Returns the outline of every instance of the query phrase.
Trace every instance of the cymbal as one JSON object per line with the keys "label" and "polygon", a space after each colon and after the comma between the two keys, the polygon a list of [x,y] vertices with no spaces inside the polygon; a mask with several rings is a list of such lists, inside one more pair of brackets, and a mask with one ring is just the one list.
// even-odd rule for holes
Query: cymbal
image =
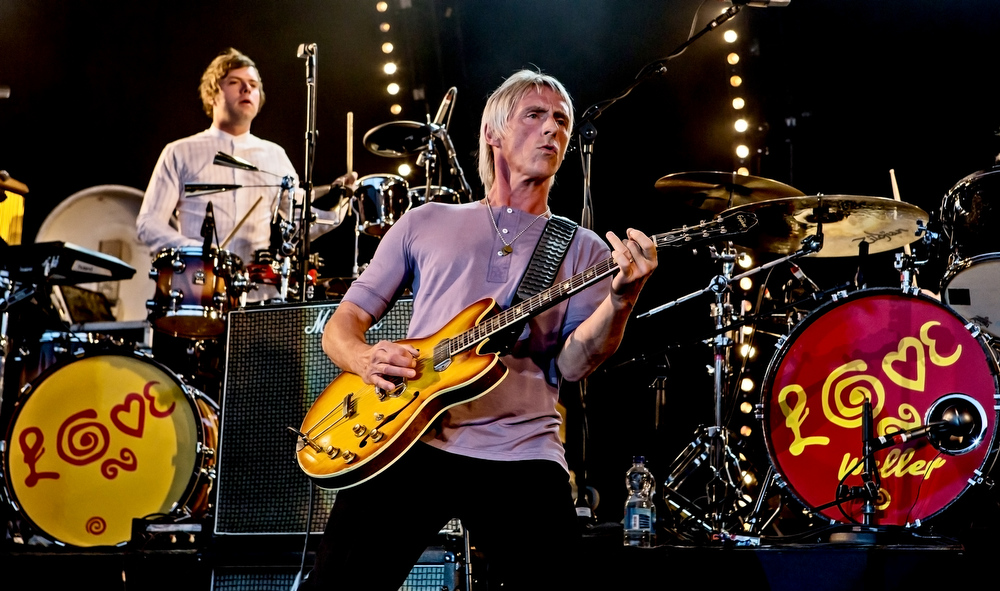
{"label": "cymbal", "polygon": [[718,213],[730,208],[761,201],[777,198],[803,196],[802,192],[784,183],[760,177],[731,173],[707,172],[684,172],[671,174],[658,179],[654,186],[659,191],[679,198],[686,204],[693,207]]}
{"label": "cymbal", "polygon": [[734,237],[733,241],[756,249],[785,255],[798,251],[804,238],[816,235],[822,222],[823,243],[821,251],[808,256],[821,257],[846,257],[858,255],[861,242],[867,242],[870,254],[901,248],[917,240],[918,222],[927,224],[928,214],[919,207],[892,199],[879,197],[840,195],[819,195],[781,198],[747,204],[732,209],[756,213],[758,220],[758,226],[749,233]]}
{"label": "cymbal", "polygon": [[393,121],[376,126],[368,131],[363,138],[363,144],[368,150],[377,155],[388,157],[402,157],[418,153],[426,149],[430,131],[427,125],[412,121]]}

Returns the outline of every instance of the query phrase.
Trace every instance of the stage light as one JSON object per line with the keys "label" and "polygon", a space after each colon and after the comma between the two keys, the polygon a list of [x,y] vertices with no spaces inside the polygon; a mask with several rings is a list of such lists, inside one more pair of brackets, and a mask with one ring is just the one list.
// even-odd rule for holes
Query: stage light
{"label": "stage light", "polygon": [[741,328],[741,332],[745,335],[747,336],[751,336],[753,334],[754,330],[753,326],[746,325]]}
{"label": "stage light", "polygon": [[731,65],[736,65],[740,60],[740,58],[738,54],[734,52],[732,52],[728,54],[727,58],[727,62]]}
{"label": "stage light", "polygon": [[[740,387],[743,392],[750,392],[754,390],[755,384],[752,378],[748,377],[744,377],[741,381]],[[749,413],[752,409],[752,405],[750,405],[750,410],[743,409],[743,412]],[[743,404],[749,404],[748,402]]]}
{"label": "stage light", "polygon": [[751,255],[745,252],[737,254],[737,263],[741,268],[746,269],[750,268],[753,264],[753,259]]}
{"label": "stage light", "polygon": [[749,277],[743,277],[739,283],[740,288],[746,291],[751,289],[753,285],[753,280]]}
{"label": "stage light", "polygon": [[748,122],[744,119],[739,119],[734,122],[734,127],[736,131],[741,133],[745,132],[748,128]]}
{"label": "stage light", "polygon": [[753,412],[754,408],[752,403],[748,401],[742,402],[740,407],[741,411],[745,414],[749,414]]}
{"label": "stage light", "polygon": [[400,114],[402,109],[401,105],[397,104],[393,104],[390,108],[390,112],[394,115],[398,115]]}
{"label": "stage light", "polygon": [[742,144],[737,146],[736,150],[736,154],[739,158],[744,159],[748,157],[750,152],[749,148],[745,145]]}
{"label": "stage light", "polygon": [[399,93],[400,89],[399,85],[396,83],[390,83],[387,87],[387,92],[391,95],[395,95]]}
{"label": "stage light", "polygon": [[756,349],[748,344],[745,344],[740,347],[740,355],[745,358],[754,358],[756,355]]}
{"label": "stage light", "polygon": [[392,75],[397,71],[397,65],[393,62],[386,62],[383,67],[383,71],[387,74]]}
{"label": "stage light", "polygon": [[389,42],[386,42],[382,44],[381,48],[383,52],[383,53],[388,54],[392,52],[393,50],[393,44]]}
{"label": "stage light", "polygon": [[730,30],[725,31],[723,35],[724,39],[727,43],[734,43],[738,38],[736,31],[730,29]]}
{"label": "stage light", "polygon": [[376,10],[379,12],[386,12],[388,8],[388,3],[383,1],[381,1],[376,4]]}
{"label": "stage light", "polygon": [[745,425],[743,426],[742,426],[740,430],[740,434],[745,437],[749,437],[752,433],[752,431],[750,427]]}
{"label": "stage light", "polygon": [[741,86],[742,82],[742,78],[738,75],[734,75],[730,77],[730,85],[733,87],[737,87]]}
{"label": "stage light", "polygon": [[749,170],[744,166],[742,166],[738,168],[737,173],[738,174],[742,176],[749,176]]}
{"label": "stage light", "polygon": [[390,30],[391,26],[388,22],[382,22],[379,27],[381,32],[387,32]]}
{"label": "stage light", "polygon": [[732,100],[732,105],[735,110],[741,110],[746,107],[745,100],[741,97],[737,97]]}
{"label": "stage light", "polygon": [[410,175],[412,171],[410,165],[404,163],[398,167],[398,174],[405,177]]}

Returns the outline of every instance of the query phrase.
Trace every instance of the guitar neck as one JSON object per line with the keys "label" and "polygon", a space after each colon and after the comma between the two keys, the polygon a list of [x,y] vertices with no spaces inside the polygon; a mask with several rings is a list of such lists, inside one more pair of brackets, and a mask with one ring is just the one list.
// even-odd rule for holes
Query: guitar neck
{"label": "guitar neck", "polygon": [[[619,267],[612,256],[605,260],[566,280],[560,282],[525,300],[487,319],[468,330],[440,343],[436,349],[435,358],[437,362],[474,347],[493,336],[507,331],[534,316],[539,314],[617,271]],[[754,213],[733,213],[699,225],[652,236],[656,250],[681,243],[691,244],[711,238],[716,238],[745,232],[757,223]],[[731,224],[729,230],[725,224]]]}

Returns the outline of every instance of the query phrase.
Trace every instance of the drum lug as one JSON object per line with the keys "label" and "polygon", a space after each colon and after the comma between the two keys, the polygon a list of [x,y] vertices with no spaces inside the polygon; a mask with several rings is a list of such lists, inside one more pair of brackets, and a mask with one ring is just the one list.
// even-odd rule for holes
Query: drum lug
{"label": "drum lug", "polygon": [[183,291],[179,290],[171,290],[169,293],[169,298],[174,301],[179,301],[183,299],[184,295]]}
{"label": "drum lug", "polygon": [[759,403],[754,405],[754,415],[757,420],[763,420],[764,416],[763,409],[763,403]]}
{"label": "drum lug", "polygon": [[964,326],[970,333],[974,338],[978,338],[982,331],[981,327],[977,324],[972,322],[970,322]]}
{"label": "drum lug", "polygon": [[215,449],[204,445],[200,442],[198,442],[196,447],[197,453],[205,455],[207,457],[214,457],[215,453]]}
{"label": "drum lug", "polygon": [[775,343],[775,348],[780,349],[783,347],[788,338],[788,335],[781,335],[777,340],[776,345]]}
{"label": "drum lug", "polygon": [[172,261],[171,266],[175,273],[183,273],[186,268],[186,262],[180,258],[176,258]]}
{"label": "drum lug", "polygon": [[148,275],[149,279],[155,280],[158,279],[159,275],[159,271],[154,267],[149,270]]}

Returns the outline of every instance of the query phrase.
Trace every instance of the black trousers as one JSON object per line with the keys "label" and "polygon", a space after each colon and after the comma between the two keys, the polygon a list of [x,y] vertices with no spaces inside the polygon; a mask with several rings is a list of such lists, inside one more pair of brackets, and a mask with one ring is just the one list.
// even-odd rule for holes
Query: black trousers
{"label": "black trousers", "polygon": [[474,572],[481,588],[492,590],[576,589],[581,564],[572,562],[579,552],[580,532],[573,505],[568,475],[559,464],[549,461],[504,462],[474,459],[442,451],[420,442],[381,474],[360,485],[339,491],[316,556],[316,565],[300,589],[329,591],[334,590],[397,591],[425,548],[436,543],[437,535],[449,520],[457,517],[467,529],[471,544],[486,557],[485,573],[478,563]]}

